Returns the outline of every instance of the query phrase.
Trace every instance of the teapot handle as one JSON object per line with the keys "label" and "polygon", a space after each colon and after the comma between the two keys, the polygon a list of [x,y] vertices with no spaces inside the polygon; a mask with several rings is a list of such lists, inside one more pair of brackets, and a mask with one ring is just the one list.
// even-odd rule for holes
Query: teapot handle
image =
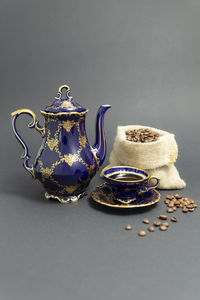
{"label": "teapot handle", "polygon": [[23,165],[24,167],[33,177],[35,180],[35,177],[33,165],[29,166],[28,164],[28,160],[32,157],[29,156],[28,148],[26,144],[23,140],[18,133],[16,129],[16,125],[15,124],[17,119],[19,115],[23,114],[27,114],[31,116],[33,119],[34,120],[30,123],[28,125],[29,128],[35,128],[38,132],[42,133],[41,134],[43,138],[45,135],[45,128],[40,126],[36,117],[35,113],[28,109],[20,109],[15,111],[11,114],[12,118],[12,128],[15,135],[17,139],[21,144],[24,149],[24,152],[22,156],[21,157],[23,161]]}

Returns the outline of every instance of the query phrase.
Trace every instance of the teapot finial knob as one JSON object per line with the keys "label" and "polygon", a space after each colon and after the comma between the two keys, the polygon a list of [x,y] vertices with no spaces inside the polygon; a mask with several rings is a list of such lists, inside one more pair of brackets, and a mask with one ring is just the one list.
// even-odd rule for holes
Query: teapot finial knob
{"label": "teapot finial knob", "polygon": [[67,100],[71,100],[72,98],[70,95],[70,87],[68,85],[64,84],[65,85],[61,85],[58,90],[58,98],[61,99],[62,95],[63,89],[66,89],[66,96]]}

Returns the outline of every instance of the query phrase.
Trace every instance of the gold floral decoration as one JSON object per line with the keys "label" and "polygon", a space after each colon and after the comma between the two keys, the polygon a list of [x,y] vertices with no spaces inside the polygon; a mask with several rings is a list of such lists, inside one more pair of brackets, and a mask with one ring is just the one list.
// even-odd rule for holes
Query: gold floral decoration
{"label": "gold floral decoration", "polygon": [[69,166],[72,166],[74,162],[78,161],[78,156],[79,155],[75,154],[74,155],[70,153],[71,154],[65,154],[63,158],[61,160],[66,162]]}
{"label": "gold floral decoration", "polygon": [[75,124],[76,123],[72,120],[70,120],[72,121],[68,120],[62,123],[62,124],[64,128],[67,132],[71,132],[70,131]]}
{"label": "gold floral decoration", "polygon": [[88,167],[88,172],[91,177],[94,173],[95,168],[95,164],[91,165]]}
{"label": "gold floral decoration", "polygon": [[47,144],[50,150],[53,151],[54,149],[58,144],[58,139],[53,138],[49,139],[51,138],[47,139]]}
{"label": "gold floral decoration", "polygon": [[63,101],[63,103],[61,105],[62,108],[75,108],[73,104],[69,101]]}
{"label": "gold floral decoration", "polygon": [[52,171],[50,168],[46,167],[47,168],[41,168],[41,172],[43,181],[45,181],[45,179],[49,179],[50,175],[51,177]]}
{"label": "gold floral decoration", "polygon": [[[58,124],[58,128],[51,139],[51,133],[48,127],[48,122],[53,120],[49,119],[46,122],[46,133],[47,137],[46,142],[43,147],[44,149],[47,145],[51,151],[55,151],[58,155],[58,157],[55,162],[50,165],[44,168],[43,163],[39,158],[38,162],[40,166],[40,169],[42,178],[42,182],[45,182],[45,180],[49,180],[56,185],[60,195],[64,195],[68,194],[73,195],[78,189],[81,185],[81,184],[70,185],[66,185],[60,184],[59,180],[54,177],[54,171],[57,166],[64,162],[68,164],[71,167],[74,163],[78,161],[84,165],[87,168],[90,179],[94,175],[96,166],[96,161],[94,158],[92,165],[88,164],[82,157],[80,154],[83,148],[85,148],[87,143],[87,139],[86,135],[81,135],[80,122],[76,122],[73,120],[67,120],[65,121],[57,120]],[[59,149],[59,135],[61,131],[62,127],[68,132],[74,127],[72,126],[76,126],[79,134],[79,147],[75,153],[71,153],[62,155]],[[81,179],[79,178],[79,179],[81,183]],[[54,190],[52,194],[56,191]]]}
{"label": "gold floral decoration", "polygon": [[73,185],[75,186],[72,185],[70,186],[65,186],[65,188],[64,188],[67,193],[71,194],[77,189],[77,185]]}
{"label": "gold floral decoration", "polygon": [[80,134],[79,139],[79,143],[84,149],[87,141],[86,136],[81,136]]}

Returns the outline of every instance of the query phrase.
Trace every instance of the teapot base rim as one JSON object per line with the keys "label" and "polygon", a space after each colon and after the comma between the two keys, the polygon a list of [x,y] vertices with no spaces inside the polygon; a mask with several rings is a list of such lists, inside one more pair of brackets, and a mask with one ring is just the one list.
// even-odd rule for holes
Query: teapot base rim
{"label": "teapot base rim", "polygon": [[45,194],[45,197],[47,200],[52,199],[57,200],[61,203],[65,204],[66,203],[74,203],[78,201],[78,200],[86,195],[86,192],[81,193],[77,195],[64,196],[64,195],[49,194],[47,191]]}

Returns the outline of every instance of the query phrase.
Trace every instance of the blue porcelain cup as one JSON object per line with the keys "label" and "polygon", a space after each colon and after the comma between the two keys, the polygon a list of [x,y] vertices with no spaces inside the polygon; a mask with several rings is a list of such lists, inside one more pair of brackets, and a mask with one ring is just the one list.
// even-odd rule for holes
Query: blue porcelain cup
{"label": "blue porcelain cup", "polygon": [[109,167],[104,170],[103,175],[107,183],[110,187],[114,195],[116,200],[124,204],[127,204],[137,200],[137,196],[156,188],[160,182],[159,178],[155,176],[151,176],[145,171],[141,169],[136,168],[127,166],[112,166],[114,167]]}

